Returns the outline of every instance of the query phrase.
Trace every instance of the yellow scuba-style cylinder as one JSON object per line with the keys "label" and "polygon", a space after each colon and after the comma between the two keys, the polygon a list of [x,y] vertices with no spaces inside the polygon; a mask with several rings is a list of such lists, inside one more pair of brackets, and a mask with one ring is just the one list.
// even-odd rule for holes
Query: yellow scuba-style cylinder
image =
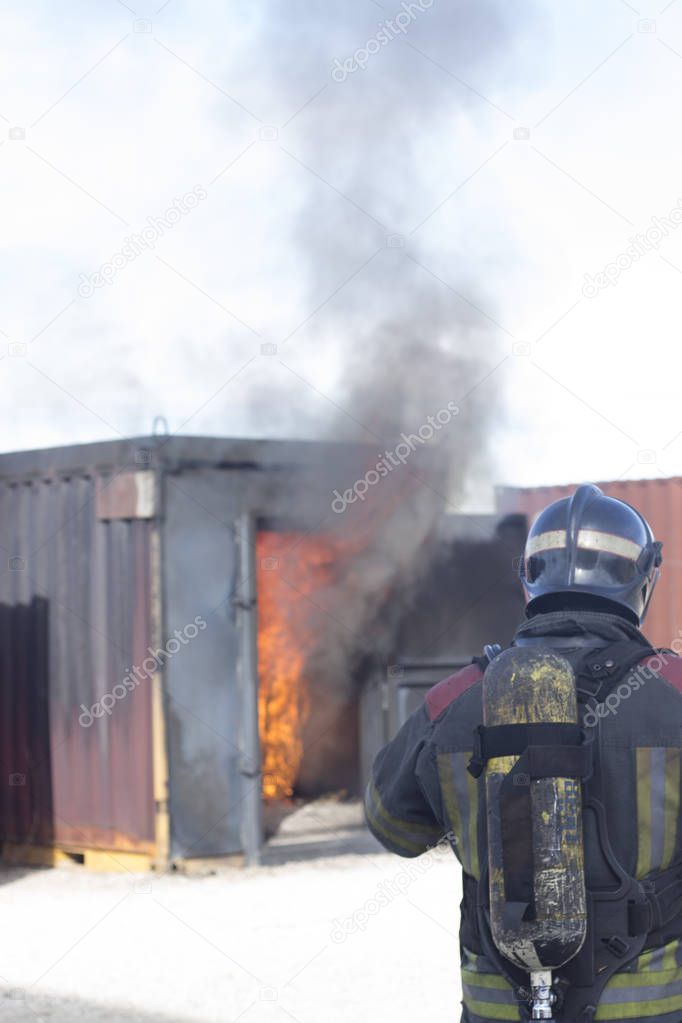
{"label": "yellow scuba-style cylinder", "polygon": [[[582,820],[581,775],[584,762],[574,672],[568,660],[553,651],[536,647],[513,647],[497,655],[487,667],[483,681],[483,726],[480,731],[479,759],[485,783],[491,936],[497,949],[507,960],[531,974],[531,987],[542,991],[547,1000],[548,972],[562,966],[578,953],[585,940],[587,921]],[[549,1003],[532,1018],[552,1018]]]}

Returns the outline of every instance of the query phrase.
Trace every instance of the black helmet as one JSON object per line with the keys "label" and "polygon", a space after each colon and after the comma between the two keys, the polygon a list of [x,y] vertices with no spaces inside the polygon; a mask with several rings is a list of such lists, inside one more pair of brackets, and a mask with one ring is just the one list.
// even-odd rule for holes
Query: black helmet
{"label": "black helmet", "polygon": [[652,530],[642,515],[625,502],[605,495],[594,484],[579,486],[572,497],[555,501],[539,514],[530,531],[520,569],[520,575],[529,599],[528,609],[532,611],[534,602],[544,596],[563,593],[582,594],[608,600],[628,610],[641,624],[659,574],[662,544],[654,540]]}

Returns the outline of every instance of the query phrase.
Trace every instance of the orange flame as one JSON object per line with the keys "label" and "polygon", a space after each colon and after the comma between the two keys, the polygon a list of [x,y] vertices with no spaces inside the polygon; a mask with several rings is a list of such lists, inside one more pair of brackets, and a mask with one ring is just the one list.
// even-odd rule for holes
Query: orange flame
{"label": "orange flame", "polygon": [[256,543],[258,611],[259,715],[264,798],[287,798],[292,796],[303,753],[303,729],[310,714],[309,681],[306,672],[307,656],[317,639],[315,622],[319,614],[311,596],[330,582],[336,553],[336,543],[328,537],[302,534],[260,531]]}
{"label": "orange flame", "polygon": [[[293,794],[303,755],[303,733],[310,714],[311,655],[321,649],[329,627],[329,619],[337,616],[324,609],[331,599],[338,601],[340,593],[358,593],[367,588],[366,576],[373,574],[367,558],[377,531],[384,527],[388,518],[422,483],[411,476],[403,480],[398,475],[374,490],[369,500],[354,504],[332,533],[312,534],[289,532],[259,531],[256,542],[258,613],[259,725],[262,756],[263,794],[265,799],[290,798]],[[379,571],[373,582],[375,600],[383,597],[388,583]],[[353,585],[357,574],[366,579],[361,586]]]}

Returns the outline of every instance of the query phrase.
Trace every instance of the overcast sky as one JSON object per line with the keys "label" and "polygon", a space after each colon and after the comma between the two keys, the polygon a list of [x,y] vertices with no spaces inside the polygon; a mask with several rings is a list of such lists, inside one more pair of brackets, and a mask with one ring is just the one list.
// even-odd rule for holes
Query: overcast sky
{"label": "overcast sky", "polygon": [[[369,252],[351,253],[338,223],[358,237],[372,219],[390,259],[417,259],[430,287],[456,294],[464,323],[477,327],[461,342],[481,350],[478,398],[496,409],[489,439],[493,462],[475,501],[495,482],[524,484],[682,474],[682,422],[678,402],[682,295],[682,190],[679,98],[682,87],[682,0],[525,3],[497,19],[494,2],[462,6],[461,34],[450,3],[444,32],[435,0],[344,82],[332,78],[331,54],[342,62],[364,48],[402,8],[389,0],[328,4],[329,25],[320,20],[320,4],[207,3],[71,2],[65,9],[34,1],[0,11],[0,181],[3,231],[0,336],[2,450],[149,433],[154,416],[163,416],[174,433],[314,436],[327,430],[331,405],[344,403],[340,385]],[[386,187],[396,194],[402,152],[413,164],[408,191],[390,206],[345,188],[364,142],[355,129],[380,95],[382,115],[374,137],[391,138],[390,148],[366,155],[376,192],[377,155],[386,161]],[[319,188],[321,216],[307,261],[300,217]],[[311,135],[325,133],[319,166],[311,164]],[[372,289],[378,304],[397,300],[383,282]],[[334,202],[334,227],[321,215]],[[466,401],[452,380],[452,399]],[[437,90],[439,109],[425,107]]]}

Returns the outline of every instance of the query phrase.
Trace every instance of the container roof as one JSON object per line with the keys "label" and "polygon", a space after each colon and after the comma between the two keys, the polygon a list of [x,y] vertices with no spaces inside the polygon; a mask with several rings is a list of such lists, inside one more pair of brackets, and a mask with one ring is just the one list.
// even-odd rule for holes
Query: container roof
{"label": "container roof", "polygon": [[531,486],[512,486],[502,485],[495,487],[498,510],[506,510],[505,497],[523,494],[535,495],[536,494],[557,493],[562,496],[574,492],[576,488],[587,482],[593,483],[601,489],[606,491],[617,487],[628,488],[648,488],[652,486],[665,487],[682,485],[682,476],[658,476],[632,479],[602,480],[583,480],[571,483],[551,484],[543,484]]}
{"label": "container roof", "polygon": [[314,468],[316,464],[324,464],[332,457],[342,463],[374,451],[374,446],[327,441],[283,440],[163,435],[149,435],[98,442],[46,448],[0,454],[0,479],[48,476],[59,474],[104,472],[123,468],[138,469],[163,467],[169,470],[197,467],[265,469],[292,466]]}

